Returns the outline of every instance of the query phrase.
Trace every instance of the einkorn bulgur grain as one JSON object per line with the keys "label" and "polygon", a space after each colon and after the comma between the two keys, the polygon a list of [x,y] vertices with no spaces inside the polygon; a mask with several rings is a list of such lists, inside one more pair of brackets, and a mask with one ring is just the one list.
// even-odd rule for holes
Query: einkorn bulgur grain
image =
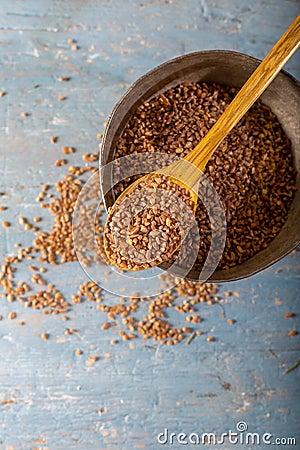
{"label": "einkorn bulgur grain", "polygon": [[[180,186],[165,175],[158,174],[145,181],[140,181],[133,194],[133,199],[129,196],[121,201],[120,205],[116,205],[110,212],[104,231],[105,250],[110,262],[125,270],[143,270],[168,261],[173,254],[180,245],[181,241],[187,234],[192,225],[193,211],[194,204],[188,189]],[[144,209],[142,205],[150,205]]]}
{"label": "einkorn bulgur grain", "polygon": [[[224,207],[227,221],[227,236],[225,248],[218,269],[225,269],[242,263],[267,246],[270,241],[277,235],[285,222],[295,191],[296,171],[293,166],[293,159],[290,144],[278,120],[269,107],[258,100],[226,138],[206,166],[205,173],[213,185],[219,195]],[[130,119],[117,143],[114,157],[118,158],[126,155],[147,152],[159,152],[178,155],[182,157],[186,156],[205,135],[237,93],[236,89],[216,84],[187,82],[170,89],[140,106]],[[199,202],[196,213],[199,228],[207,237],[202,241],[194,268],[200,270],[206,258],[211,240],[209,219],[204,206]],[[117,184],[115,191],[117,197],[133,178]]]}

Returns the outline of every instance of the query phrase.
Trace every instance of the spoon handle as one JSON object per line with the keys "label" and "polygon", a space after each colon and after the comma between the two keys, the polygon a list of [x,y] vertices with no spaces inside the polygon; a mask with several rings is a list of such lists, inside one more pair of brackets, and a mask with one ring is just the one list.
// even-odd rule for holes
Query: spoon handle
{"label": "spoon handle", "polygon": [[246,82],[218,120],[196,147],[184,158],[195,165],[203,171],[207,162],[226,136],[244,115],[265,90],[276,76],[278,73],[300,45],[300,14],[290,26]]}

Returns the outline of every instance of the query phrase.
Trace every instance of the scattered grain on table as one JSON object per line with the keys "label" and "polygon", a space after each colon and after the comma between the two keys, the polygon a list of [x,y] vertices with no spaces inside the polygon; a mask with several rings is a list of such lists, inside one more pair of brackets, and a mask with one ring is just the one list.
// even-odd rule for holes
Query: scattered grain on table
{"label": "scattered grain on table", "polygon": [[227,323],[231,325],[235,324],[236,320],[234,319],[229,318],[228,320],[227,318]]}
{"label": "scattered grain on table", "polygon": [[67,164],[67,160],[63,159],[59,159],[61,160],[56,160],[55,165],[56,167],[60,167],[66,164]]}
{"label": "scattered grain on table", "polygon": [[291,312],[288,312],[284,314],[284,318],[286,318],[286,319],[295,317],[295,313]]}
{"label": "scattered grain on table", "polygon": [[292,330],[291,329],[288,333],[289,338],[290,337],[294,337],[298,335],[299,334],[298,330],[294,330],[296,329]]}
{"label": "scattered grain on table", "polygon": [[99,362],[100,357],[98,356],[91,355],[93,356],[89,356],[86,362],[87,365],[90,366],[94,365],[98,360]]}
{"label": "scattered grain on table", "polygon": [[69,147],[65,146],[63,147],[62,148],[62,153],[65,154],[71,154],[75,152],[75,148],[68,146]]}

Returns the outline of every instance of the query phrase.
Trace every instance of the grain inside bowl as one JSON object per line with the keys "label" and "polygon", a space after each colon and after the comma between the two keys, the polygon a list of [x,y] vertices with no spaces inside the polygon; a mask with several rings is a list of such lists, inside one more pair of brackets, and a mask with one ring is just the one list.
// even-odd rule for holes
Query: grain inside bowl
{"label": "grain inside bowl", "polygon": [[[227,221],[227,237],[224,252],[217,269],[227,269],[243,263],[266,247],[277,236],[285,222],[296,190],[296,175],[290,143],[277,118],[267,106],[258,100],[227,137],[207,165],[205,173],[213,184],[223,203]],[[138,108],[129,120],[116,145],[114,158],[132,154],[147,152],[159,152],[186,156],[210,129],[237,93],[236,89],[215,83],[193,82],[184,82],[147,101]],[[206,211],[199,201],[196,214],[199,227],[206,238],[202,240],[194,269],[200,270],[206,258],[210,245],[210,225]],[[117,197],[134,179],[128,179],[114,187]]]}

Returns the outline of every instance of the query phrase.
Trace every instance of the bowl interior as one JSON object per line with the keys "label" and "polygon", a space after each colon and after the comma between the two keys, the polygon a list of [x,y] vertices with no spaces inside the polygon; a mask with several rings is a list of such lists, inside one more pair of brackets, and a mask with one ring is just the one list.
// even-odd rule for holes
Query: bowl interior
{"label": "bowl interior", "polygon": [[[171,60],[155,68],[137,80],[128,90],[115,107],[110,116],[104,136],[100,154],[100,162],[101,168],[114,159],[114,151],[118,140],[127,122],[141,104],[169,88],[185,81],[195,82],[200,81],[215,82],[238,88],[242,86],[259,64],[259,60],[243,54],[229,51],[216,50],[191,53]],[[298,172],[297,181],[298,189],[288,215],[288,219],[278,235],[269,243],[268,247],[240,265],[224,270],[216,270],[209,280],[219,282],[237,280],[254,274],[274,263],[287,254],[299,244],[300,240],[300,179],[299,175],[300,161],[300,135],[299,131],[300,115],[300,84],[283,70],[276,78],[262,96],[262,101],[269,106],[278,118],[286,134],[291,142],[295,166]],[[104,170],[101,177],[101,182],[105,193],[111,185],[111,174]],[[113,191],[108,191],[105,197],[105,206],[109,207],[114,203]],[[199,273],[191,271],[188,278],[194,280],[198,279]]]}

